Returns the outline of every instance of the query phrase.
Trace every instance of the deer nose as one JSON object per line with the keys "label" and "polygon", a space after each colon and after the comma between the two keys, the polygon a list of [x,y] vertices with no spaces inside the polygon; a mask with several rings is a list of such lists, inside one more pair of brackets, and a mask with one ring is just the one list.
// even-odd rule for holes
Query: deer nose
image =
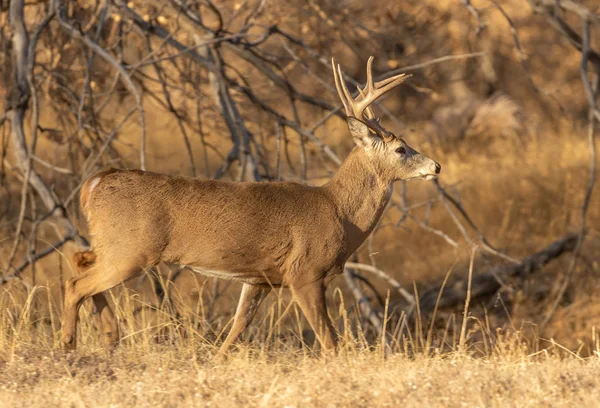
{"label": "deer nose", "polygon": [[435,162],[435,170],[436,174],[440,174],[441,170],[441,165],[439,163]]}

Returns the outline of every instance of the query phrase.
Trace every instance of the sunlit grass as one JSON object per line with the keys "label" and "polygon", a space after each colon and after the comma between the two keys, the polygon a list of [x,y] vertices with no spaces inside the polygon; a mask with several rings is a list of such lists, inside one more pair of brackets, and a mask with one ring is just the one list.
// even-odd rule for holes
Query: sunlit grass
{"label": "sunlit grass", "polygon": [[176,314],[177,294],[157,305],[124,288],[112,291],[111,295],[120,323],[122,340],[116,348],[107,351],[103,345],[88,301],[81,309],[77,352],[66,354],[60,348],[58,314],[60,309],[44,287],[34,287],[21,299],[5,291],[1,298],[3,311],[0,322],[0,398],[3,406],[208,406],[371,406],[375,405],[402,406],[559,406],[576,401],[579,406],[594,406],[600,395],[597,377],[599,350],[597,346],[585,357],[554,342],[524,335],[523,331],[493,329],[485,320],[470,316],[465,335],[464,347],[460,347],[461,316],[454,316],[444,325],[446,329],[430,331],[429,321],[416,321],[393,315],[388,316],[387,339],[391,348],[383,348],[382,337],[363,327],[352,304],[345,303],[336,289],[329,309],[340,335],[340,347],[337,356],[321,355],[298,310],[283,291],[266,304],[243,340],[225,357],[218,356],[217,349],[228,324],[217,315],[215,321],[202,321],[208,316],[201,313]]}

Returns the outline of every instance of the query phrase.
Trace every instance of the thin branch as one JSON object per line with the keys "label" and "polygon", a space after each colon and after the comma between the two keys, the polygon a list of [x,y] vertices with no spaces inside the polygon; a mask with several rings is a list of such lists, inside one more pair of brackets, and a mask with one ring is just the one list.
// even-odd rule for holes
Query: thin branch
{"label": "thin branch", "polygon": [[590,154],[589,175],[589,179],[581,209],[581,218],[580,231],[578,235],[577,244],[572,257],[563,282],[549,310],[541,324],[543,328],[549,323],[551,319],[563,298],[571,279],[575,268],[576,262],[580,255],[585,237],[585,229],[587,213],[596,180],[596,151],[595,140],[596,120],[594,114],[596,110],[597,99],[600,88],[600,63],[595,64],[596,72],[594,85],[590,84],[588,76],[588,63],[590,60],[591,51],[590,30],[591,23],[586,18],[583,22],[583,47],[580,67],[581,77],[589,104],[588,131],[587,135]]}
{"label": "thin branch", "polygon": [[146,171],[146,159],[145,155],[146,147],[146,134],[145,115],[140,94],[124,66],[120,63],[86,34],[73,27],[67,20],[63,4],[60,0],[54,0],[54,4],[56,8],[58,20],[61,26],[66,31],[72,36],[83,42],[87,47],[112,66],[119,72],[120,78],[124,85],[131,93],[134,97],[139,113],[141,130],[140,141],[140,168]]}
{"label": "thin branch", "polygon": [[355,280],[354,273],[351,269],[345,269],[343,275],[346,282],[353,295],[362,315],[366,317],[377,332],[378,335],[381,336],[383,328],[382,320],[372,308],[369,300],[362,292]]}
{"label": "thin branch", "polygon": [[[532,274],[542,269],[547,264],[563,254],[574,250],[578,240],[578,234],[571,234],[557,240],[538,252],[521,259],[518,264],[509,263],[495,266],[484,272],[473,276],[471,291],[471,301],[476,299],[487,298],[496,294],[502,287],[502,281],[513,278],[524,280]],[[441,286],[437,285],[424,292],[419,300],[422,310],[426,312],[433,310],[437,303],[439,308],[453,308],[464,302],[468,285],[463,280],[445,287],[444,294],[438,302],[438,298]]]}
{"label": "thin branch", "polygon": [[75,239],[75,235],[66,235],[63,239],[51,245],[47,248],[42,251],[35,253],[29,253],[24,262],[18,266],[12,274],[3,276],[0,280],[0,285],[6,284],[8,282],[12,280],[20,279],[20,274],[29,266],[34,262],[36,262],[55,252],[67,243]]}
{"label": "thin branch", "polygon": [[410,305],[414,305],[416,303],[413,295],[404,289],[399,282],[384,271],[374,266],[360,263],[352,262],[346,262],[346,267],[351,268],[357,269],[371,273],[387,281],[391,286],[395,288],[398,292]]}
{"label": "thin branch", "polygon": [[487,26],[487,23],[482,22],[481,16],[478,10],[472,5],[470,0],[461,0],[466,9],[467,9],[472,16],[476,18],[478,25],[477,29],[476,30],[476,35],[477,35],[481,34],[482,30],[483,32]]}
{"label": "thin branch", "polygon": [[442,200],[452,218],[459,229],[460,229],[468,243],[471,243],[466,231],[458,219],[447,205],[446,200],[454,207],[457,209],[463,218],[468,224],[478,235],[480,242],[479,246],[486,251],[494,255],[513,263],[518,264],[518,260],[500,252],[492,246],[484,235],[474,222],[471,219],[463,206],[442,187],[437,179],[434,182],[434,183],[445,200]]}
{"label": "thin branch", "polygon": [[[15,83],[11,93],[10,106],[7,116],[11,123],[11,129],[16,163],[24,175],[23,182],[21,209],[19,217],[21,226],[24,213],[28,185],[32,186],[48,210],[50,215],[57,215],[60,223],[66,231],[65,236],[76,236],[76,229],[66,216],[63,208],[58,202],[55,196],[34,169],[32,163],[32,156],[35,150],[36,133],[38,128],[37,97],[33,81],[33,68],[35,61],[35,44],[30,43],[24,21],[23,0],[16,0],[10,4],[11,23],[13,30],[13,64]],[[29,98],[33,98],[32,133],[32,144],[28,149],[24,129],[24,118]],[[45,18],[33,33],[32,41],[37,41],[40,33],[48,24],[53,17],[53,10],[49,9]],[[16,253],[17,240],[9,258],[9,268]],[[21,271],[17,269],[11,276],[18,277]],[[15,239],[20,239],[20,230]]]}
{"label": "thin branch", "polygon": [[466,330],[468,318],[469,307],[471,299],[471,290],[473,271],[474,260],[477,249],[476,245],[475,247],[471,248],[471,253],[470,260],[468,277],[467,286],[467,291],[465,299],[464,309],[463,314],[463,319],[461,327],[459,342],[459,350],[463,352],[466,338]]}

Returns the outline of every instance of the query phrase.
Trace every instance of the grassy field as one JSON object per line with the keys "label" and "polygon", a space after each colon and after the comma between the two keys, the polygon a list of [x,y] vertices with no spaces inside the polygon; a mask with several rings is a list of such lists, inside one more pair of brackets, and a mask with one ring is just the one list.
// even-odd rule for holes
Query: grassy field
{"label": "grassy field", "polygon": [[[292,407],[393,406],[471,407],[530,406],[596,406],[600,393],[600,381],[597,375],[600,363],[598,346],[574,352],[552,341],[526,336],[522,332],[493,329],[471,316],[462,342],[459,327],[452,331],[430,331],[428,322],[412,321],[404,325],[393,316],[389,316],[388,339],[391,348],[386,353],[381,340],[361,328],[358,320],[342,308],[331,313],[342,339],[338,355],[323,355],[312,346],[314,338],[292,303],[284,295],[264,307],[245,339],[225,357],[216,352],[225,327],[190,320],[174,319],[164,309],[144,309],[136,315],[134,301],[117,310],[121,324],[122,340],[119,346],[110,350],[103,348],[90,305],[84,304],[79,332],[79,349],[67,354],[60,349],[57,322],[35,315],[34,305],[44,300],[29,295],[23,306],[7,307],[0,326],[0,400],[3,407],[23,407],[220,406]],[[137,297],[118,289],[115,300],[120,304],[119,296]],[[43,293],[45,288],[38,288],[31,293]]]}
{"label": "grassy field", "polygon": [[437,407],[554,406],[597,406],[600,390],[597,374],[600,364],[597,356],[583,360],[575,356],[564,357],[543,353],[536,355],[514,350],[507,355],[494,355],[484,358],[471,358],[462,352],[430,357],[395,354],[384,359],[381,353],[374,351],[342,352],[340,356],[319,358],[290,350],[272,354],[244,347],[225,361],[213,358],[213,349],[197,345],[192,347],[154,346],[147,349],[123,348],[109,354],[99,350],[88,350],[69,356],[57,350],[34,349],[16,353],[11,360],[0,363],[0,399],[2,406],[27,407],[69,406],[74,407],[165,406],[324,406],[433,406]]}

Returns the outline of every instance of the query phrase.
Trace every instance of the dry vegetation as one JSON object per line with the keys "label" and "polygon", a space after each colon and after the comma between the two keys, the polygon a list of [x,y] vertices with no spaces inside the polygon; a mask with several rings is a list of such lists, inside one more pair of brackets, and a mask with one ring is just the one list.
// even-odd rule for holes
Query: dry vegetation
{"label": "dry vegetation", "polygon": [[[561,0],[562,7],[552,16],[544,0],[325,1],[255,1],[191,2],[51,1],[65,12],[50,16],[47,2],[26,1],[24,17],[30,36],[47,15],[51,17],[37,39],[30,94],[24,109],[23,138],[33,155],[19,156],[14,117],[2,114],[21,109],[9,13],[9,0],[0,0],[0,165],[0,391],[1,406],[247,405],[252,406],[547,406],[595,406],[599,397],[597,328],[600,324],[600,219],[598,189],[593,189],[586,215],[586,235],[582,246],[529,273],[498,276],[499,290],[472,299],[467,320],[463,319],[464,301],[437,309],[415,308],[387,281],[360,269],[335,279],[328,292],[330,312],[342,339],[340,355],[320,357],[312,335],[286,291],[270,295],[240,347],[224,361],[213,357],[232,319],[239,285],[215,281],[164,265],[110,292],[124,338],[114,351],[103,350],[90,304],[82,308],[78,353],[66,355],[59,349],[62,282],[75,274],[70,257],[86,243],[86,226],[78,209],[77,192],[82,180],[100,168],[142,166],[152,171],[239,180],[290,180],[317,185],[325,182],[352,147],[343,119],[330,112],[339,106],[328,63],[332,54],[348,68],[348,79],[361,83],[366,57],[376,55],[376,76],[407,66],[414,77],[377,107],[387,125],[444,166],[439,185],[424,182],[399,184],[381,224],[352,261],[380,268],[416,297],[440,285],[450,271],[446,293],[466,287],[472,248],[474,281],[495,267],[533,254],[563,236],[580,232],[582,207],[590,181],[589,106],[580,71],[582,53],[556,27],[556,17],[582,35],[581,10],[591,10],[590,82],[598,62],[598,4]],[[227,88],[243,129],[231,127],[223,110],[219,87]],[[44,185],[23,184],[29,161]],[[203,18],[201,25],[183,15],[181,3]],[[109,59],[101,58],[77,33],[108,52]],[[359,304],[347,284],[353,281],[367,301]],[[203,58],[223,64],[222,78],[212,70]],[[488,240],[501,256],[485,247]],[[386,355],[382,332],[390,345]],[[217,33],[221,16],[225,30]],[[177,51],[174,41],[187,47]]]}
{"label": "dry vegetation", "polygon": [[[250,337],[225,359],[216,357],[214,332],[202,330],[195,321],[177,322],[164,314],[157,318],[143,313],[133,327],[125,327],[127,334],[119,347],[111,351],[105,350],[93,325],[88,324],[88,310],[81,328],[82,345],[76,353],[64,354],[58,346],[58,332],[42,324],[32,324],[27,309],[22,315],[24,320],[15,324],[5,318],[2,324],[4,335],[0,342],[0,398],[3,406],[238,406],[427,406],[438,407],[487,406],[562,406],[575,403],[579,406],[596,406],[599,397],[597,376],[599,349],[594,349],[592,356],[585,358],[549,340],[523,336],[523,332],[494,330],[481,321],[468,334],[465,349],[460,348],[458,334],[448,334],[445,340],[449,348],[427,347],[427,333],[405,329],[401,342],[392,344],[395,352],[386,356],[380,342],[368,342],[360,330],[345,330],[343,311],[332,312],[343,338],[338,356],[317,356],[311,345],[311,334],[301,330],[297,318],[279,321],[288,303],[281,298],[264,309],[265,315],[252,328]],[[127,306],[120,311],[122,324],[130,325],[134,312]]]}
{"label": "dry vegetation", "polygon": [[178,351],[170,347],[143,354],[120,352],[116,355],[86,354],[72,359],[36,354],[15,361],[9,378],[0,392],[4,406],[96,406],[100,407],[133,406],[354,406],[458,407],[475,406],[561,407],[570,403],[583,407],[597,407],[598,394],[597,379],[598,361],[586,362],[548,357],[534,361],[521,357],[494,358],[486,361],[452,357],[447,358],[433,357],[410,360],[398,355],[384,361],[371,353],[359,353],[332,359],[306,359],[290,353],[270,358],[237,357],[225,364],[200,361],[186,350]]}

